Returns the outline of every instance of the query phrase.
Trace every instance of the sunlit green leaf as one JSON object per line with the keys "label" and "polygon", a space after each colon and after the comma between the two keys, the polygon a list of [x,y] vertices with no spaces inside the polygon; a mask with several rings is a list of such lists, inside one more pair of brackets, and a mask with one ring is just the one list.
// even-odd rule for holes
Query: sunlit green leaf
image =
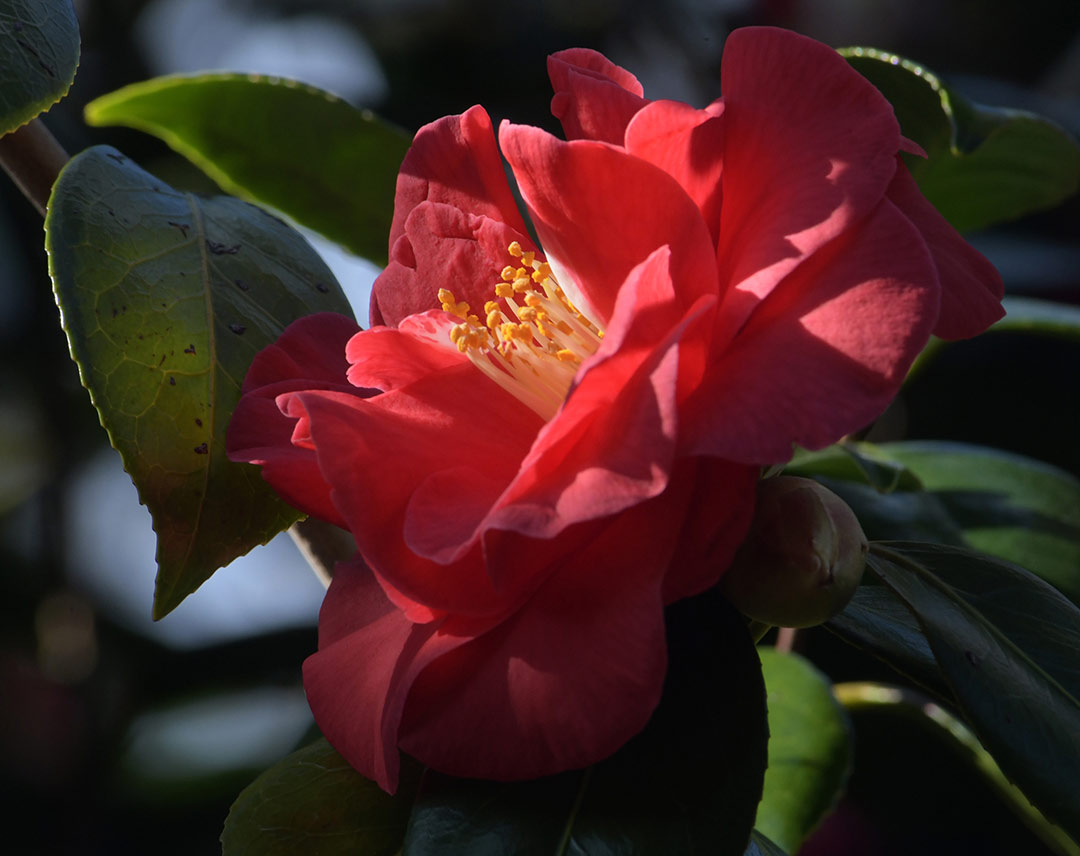
{"label": "sunlit green leaf", "polygon": [[1044,578],[1076,602],[1080,604],[1080,481],[1068,473],[1050,465],[1015,454],[964,444],[940,442],[910,442],[884,445],[881,451],[918,474],[925,486],[942,504],[972,546],[1020,565]]}
{"label": "sunlit green leaf", "polygon": [[917,477],[901,463],[883,456],[873,444],[858,442],[844,442],[816,451],[798,449],[791,462],[785,468],[785,474],[807,477],[821,476],[849,481],[861,482],[882,493],[889,493],[899,490],[917,490],[922,486]]}
{"label": "sunlit green leaf", "polygon": [[160,78],[132,85],[101,97],[86,106],[86,120],[92,125],[124,125],[155,135],[200,167],[230,193],[272,206],[301,224],[321,233],[359,255],[385,264],[397,173],[411,138],[404,132],[322,90],[288,80],[236,74],[205,74],[196,76]]}
{"label": "sunlit green leaf", "polygon": [[893,105],[903,133],[923,147],[929,157],[904,156],[923,193],[959,231],[976,230],[1057,204],[1075,192],[1080,182],[1080,149],[1062,128],[1042,117],[1021,111],[988,107],[967,101],[924,67],[895,55],[871,48],[845,48],[839,52],[880,90]]}
{"label": "sunlit green leaf", "polygon": [[759,650],[767,689],[769,730],[768,762],[762,798],[755,822],[756,829],[787,851],[795,853],[833,806],[841,794],[848,775],[851,758],[851,734],[848,718],[833,696],[829,681],[799,655],[781,653],[772,648],[763,647]]}
{"label": "sunlit green leaf", "polygon": [[764,693],[761,669],[743,618],[713,592],[672,605],[668,611],[670,665],[663,697],[646,730],[610,758],[589,768],[531,782],[509,784],[459,779],[428,773],[420,792],[406,838],[403,856],[529,856],[666,854],[691,853],[741,856],[746,850],[761,789],[766,753]]}
{"label": "sunlit green leaf", "polygon": [[292,523],[298,514],[278,500],[253,467],[226,460],[224,434],[250,360],[294,319],[323,309],[348,313],[349,306],[329,270],[298,234],[260,209],[230,197],[202,199],[173,190],[109,147],[95,147],[74,158],[60,175],[49,202],[46,241],[54,287],[70,349],[102,422],[153,517],[158,539],[158,570],[154,616],[165,615],[216,570]]}
{"label": "sunlit green leaf", "polygon": [[971,552],[923,544],[877,544],[872,548],[870,565],[876,575],[916,615],[943,677],[970,726],[1008,776],[1049,819],[1077,838],[1080,833],[1080,754],[1080,669],[1075,652],[1080,649],[1080,610],[1053,588],[1019,568]]}
{"label": "sunlit green leaf", "polygon": [[80,55],[80,39],[78,25],[71,0],[0,0],[0,135],[16,129],[47,109],[66,94],[74,79]]}
{"label": "sunlit green leaf", "polygon": [[231,808],[221,838],[223,856],[379,856],[391,856],[400,850],[410,812],[417,771],[413,764],[402,765],[403,778],[396,795],[391,796],[349,766],[323,738],[280,761],[243,790]]}

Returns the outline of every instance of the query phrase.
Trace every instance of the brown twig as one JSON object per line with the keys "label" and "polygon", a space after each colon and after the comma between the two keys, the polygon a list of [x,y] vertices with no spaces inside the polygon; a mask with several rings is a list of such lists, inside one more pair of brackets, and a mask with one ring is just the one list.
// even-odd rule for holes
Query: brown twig
{"label": "brown twig", "polygon": [[356,553],[356,545],[350,533],[331,524],[311,518],[293,524],[289,531],[290,536],[316,575],[328,587],[332,578],[335,563],[349,559]]}
{"label": "brown twig", "polygon": [[0,138],[0,165],[20,190],[35,207],[41,215],[45,215],[50,192],[60,172],[69,159],[68,154],[39,119],[34,119],[25,125]]}

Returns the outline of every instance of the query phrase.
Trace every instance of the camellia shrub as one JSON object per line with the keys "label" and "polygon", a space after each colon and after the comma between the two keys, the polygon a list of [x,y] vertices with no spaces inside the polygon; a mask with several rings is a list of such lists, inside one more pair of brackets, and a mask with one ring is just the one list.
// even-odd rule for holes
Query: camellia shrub
{"label": "camellia shrub", "polygon": [[[979,540],[1000,506],[949,506],[949,495],[985,489],[1011,508],[1027,501],[1014,486],[1041,465],[978,447],[928,443],[869,444],[858,439],[944,341],[968,338],[1049,306],[1009,306],[998,271],[958,233],[1053,205],[1075,190],[1080,158],[1070,138],[1042,118],[969,105],[923,68],[872,48],[836,50],[785,29],[744,28],[724,45],[718,98],[703,108],[649,97],[632,73],[590,49],[560,50],[547,63],[563,137],[506,120],[496,129],[482,106],[432,121],[413,137],[304,84],[224,74],[156,79],[105,96],[86,108],[90,123],[127,125],[160,136],[240,197],[181,194],[108,146],[67,157],[35,117],[67,92],[80,44],[69,2],[38,0],[48,15],[8,1],[0,25],[62,60],[49,75],[6,42],[0,163],[44,215],[50,271],[72,357],[110,438],[153,516],[159,551],[154,616],[164,616],[222,565],[288,528],[329,583],[303,685],[322,739],[283,760],[241,793],[224,827],[224,854],[796,853],[844,789],[851,745],[844,706],[888,702],[887,688],[868,683],[833,686],[791,648],[793,629],[820,625],[887,662],[941,704],[960,738],[1050,846],[1074,854],[1080,837],[1080,570],[1042,556],[1076,549],[1076,532],[1040,542]],[[360,328],[330,270],[291,226],[251,203],[263,204],[386,266],[372,288],[369,329]],[[230,108],[253,103],[291,139],[233,132]],[[297,137],[328,152],[299,182],[288,171]]]}

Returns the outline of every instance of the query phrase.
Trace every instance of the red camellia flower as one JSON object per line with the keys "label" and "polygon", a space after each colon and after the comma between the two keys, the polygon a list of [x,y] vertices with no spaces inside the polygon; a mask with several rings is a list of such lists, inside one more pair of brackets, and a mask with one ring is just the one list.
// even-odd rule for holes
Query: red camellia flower
{"label": "red camellia flower", "polygon": [[[833,50],[781,29],[744,29],[731,34],[722,57],[723,97],[702,110],[671,101],[648,101],[634,76],[591,50],[568,50],[549,58],[553,106],[569,141],[532,127],[503,123],[497,139],[482,107],[421,128],[399,174],[388,266],[374,286],[370,331],[338,315],[317,315],[296,322],[252,363],[229,433],[230,456],[262,465],[264,477],[297,508],[352,531],[359,557],[338,567],[319,617],[319,651],[304,664],[305,685],[316,722],[347,761],[391,791],[397,784],[399,747],[444,773],[500,779],[532,778],[597,762],[642,729],[658,702],[666,667],[663,606],[716,584],[748,528],[760,466],[788,460],[794,444],[818,448],[870,423],[893,397],[912,360],[932,333],[949,338],[972,336],[1000,317],[1001,279],[923,199],[897,154],[906,147],[889,103]],[[535,245],[506,179],[499,149],[511,167],[541,246]]]}

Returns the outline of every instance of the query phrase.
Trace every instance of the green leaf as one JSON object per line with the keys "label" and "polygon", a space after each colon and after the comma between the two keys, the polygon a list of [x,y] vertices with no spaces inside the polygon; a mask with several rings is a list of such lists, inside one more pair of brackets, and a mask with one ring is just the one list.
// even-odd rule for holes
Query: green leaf
{"label": "green leaf", "polygon": [[402,765],[403,778],[396,796],[387,795],[376,784],[351,768],[323,738],[280,761],[243,790],[231,808],[221,838],[223,856],[356,856],[391,856],[397,853],[403,841],[417,775],[415,765]]}
{"label": "green leaf", "polygon": [[229,197],[202,199],[172,190],[111,148],[97,146],[75,157],[62,171],[49,201],[46,234],[50,270],[71,352],[105,429],[152,515],[158,539],[154,617],[162,617],[220,567],[290,525],[299,515],[276,497],[254,467],[226,460],[225,432],[250,360],[294,319],[321,310],[349,312],[348,304],[329,270],[298,234],[258,208]]}
{"label": "green leaf", "polygon": [[670,663],[662,700],[645,730],[610,758],[587,769],[529,782],[510,784],[457,779],[428,772],[420,791],[403,850],[404,856],[456,856],[523,856],[527,854],[597,856],[689,852],[741,856],[746,850],[761,789],[766,756],[766,722],[761,668],[743,618],[713,591],[671,606],[667,612]]}
{"label": "green leaf", "polygon": [[[1080,308],[1067,304],[1042,299],[1006,296],[1002,302],[1006,315],[991,326],[985,333],[1025,333],[1080,342]],[[909,371],[906,382],[923,371],[942,350],[954,343],[933,337],[916,359]]]}
{"label": "green leaf", "polygon": [[1080,149],[1063,129],[1043,117],[1015,110],[990,108],[970,102],[946,86],[934,73],[906,59],[873,48],[843,48],[839,52],[892,102],[903,133],[923,147],[929,157],[904,156],[923,193],[960,232],[976,230],[1056,205],[1074,193],[1080,185]]}
{"label": "green leaf", "polygon": [[916,615],[940,669],[969,725],[1006,774],[1050,820],[1076,838],[1080,833],[1080,718],[1080,668],[1075,659],[1080,646],[1080,610],[1054,589],[1019,568],[966,551],[928,545],[874,545],[869,562],[875,574]]}
{"label": "green leaf", "polygon": [[785,474],[806,477],[823,477],[861,482],[882,493],[891,493],[897,490],[918,490],[922,485],[913,473],[899,462],[887,458],[872,444],[860,442],[844,442],[816,451],[797,449],[793,459],[784,469]]}
{"label": "green leaf", "polygon": [[1012,811],[1051,849],[1062,856],[1080,856],[1080,846],[1053,824],[1004,776],[996,762],[974,735],[962,722],[925,696],[908,689],[873,683],[838,683],[834,688],[837,699],[855,715],[864,710],[913,719],[929,731],[947,742],[978,771]]}
{"label": "green leaf", "polygon": [[944,503],[932,493],[921,491],[897,491],[885,495],[873,488],[857,482],[817,476],[816,480],[837,494],[852,508],[869,540],[906,540],[942,543],[958,546],[966,545],[962,531],[950,515]]}
{"label": "green leaf", "polygon": [[945,442],[909,442],[889,444],[880,448],[884,454],[914,471],[962,530],[967,541],[975,548],[1023,566],[1045,579],[1080,605],[1080,481],[1062,469],[1018,455],[976,446]]}
{"label": "green leaf", "polygon": [[827,622],[825,627],[851,644],[879,658],[901,674],[945,700],[952,701],[952,693],[944,679],[930,646],[915,616],[887,587],[869,584],[871,579],[865,579],[846,608]]}
{"label": "green leaf", "polygon": [[745,856],[787,856],[784,850],[755,829],[752,833],[750,843],[745,852]]}
{"label": "green leaf", "polygon": [[798,655],[781,653],[773,648],[763,647],[759,649],[767,689],[769,731],[768,762],[762,798],[755,822],[755,828],[785,850],[794,853],[829,812],[842,793],[850,769],[852,735],[847,716],[832,694],[830,681]]}
{"label": "green leaf", "polygon": [[155,135],[206,172],[227,192],[272,206],[301,224],[325,235],[355,253],[385,265],[398,169],[411,141],[406,133],[326,92],[293,81],[235,74],[211,74],[187,77],[166,77],[135,84],[101,97],[87,105],[84,116],[90,125],[125,125]]}
{"label": "green leaf", "polygon": [[66,94],[74,79],[79,60],[80,40],[78,25],[71,0],[0,0],[0,135],[13,131],[49,108]]}

